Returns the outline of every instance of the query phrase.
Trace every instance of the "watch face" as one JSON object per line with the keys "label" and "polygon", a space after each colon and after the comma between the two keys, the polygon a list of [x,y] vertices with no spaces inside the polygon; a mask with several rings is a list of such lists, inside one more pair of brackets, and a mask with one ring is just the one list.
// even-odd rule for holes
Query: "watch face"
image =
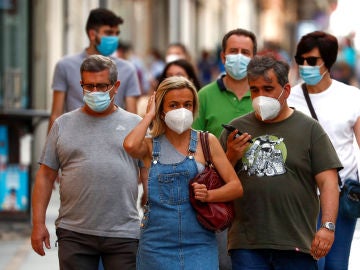
{"label": "watch face", "polygon": [[325,222],[322,227],[323,227],[332,231],[335,231],[335,224],[331,222]]}

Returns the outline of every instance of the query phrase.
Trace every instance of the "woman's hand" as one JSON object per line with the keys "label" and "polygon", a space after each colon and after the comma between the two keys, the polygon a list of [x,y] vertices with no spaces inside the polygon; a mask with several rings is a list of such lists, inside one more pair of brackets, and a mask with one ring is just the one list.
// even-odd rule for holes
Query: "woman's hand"
{"label": "woman's hand", "polygon": [[208,191],[205,185],[204,184],[192,183],[192,186],[194,190],[195,198],[196,199],[202,202],[206,202],[208,197]]}
{"label": "woman's hand", "polygon": [[146,111],[146,114],[149,115],[153,118],[155,117],[155,93],[153,93],[149,98]]}

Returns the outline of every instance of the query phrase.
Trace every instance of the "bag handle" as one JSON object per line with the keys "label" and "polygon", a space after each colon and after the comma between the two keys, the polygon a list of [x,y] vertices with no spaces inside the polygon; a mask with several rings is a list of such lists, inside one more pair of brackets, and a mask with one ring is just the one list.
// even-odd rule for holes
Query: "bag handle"
{"label": "bag handle", "polygon": [[208,137],[208,132],[202,132],[201,130],[200,135],[200,139],[202,148],[204,155],[205,160],[206,162],[206,166],[213,166],[212,163],[210,151]]}

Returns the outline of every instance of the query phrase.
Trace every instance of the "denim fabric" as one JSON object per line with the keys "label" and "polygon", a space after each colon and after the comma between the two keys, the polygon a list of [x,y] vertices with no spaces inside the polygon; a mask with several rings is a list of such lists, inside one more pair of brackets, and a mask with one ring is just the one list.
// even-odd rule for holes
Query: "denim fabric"
{"label": "denim fabric", "polygon": [[[353,219],[343,216],[339,214],[336,222],[335,239],[331,249],[329,253],[323,258],[318,261],[319,270],[347,270],[348,268],[349,259],[352,241],[356,225],[357,219]],[[321,212],[318,221],[318,228],[321,224]]]}
{"label": "denim fabric", "polygon": [[[141,225],[141,234],[137,258],[137,270],[144,270],[154,269],[159,270],[218,270],[218,255],[215,234],[203,228],[198,222],[194,211],[189,201],[189,180],[197,174],[198,170],[193,156],[189,155],[181,162],[174,164],[161,164],[158,159],[160,153],[160,145],[156,137],[153,141],[153,160],[149,174],[148,185],[148,202]],[[190,152],[195,152],[197,143],[196,131],[191,132]]]}
{"label": "denim fabric", "polygon": [[306,270],[317,270],[317,264],[310,254],[295,251],[285,250],[259,249],[255,249],[251,250],[247,249],[238,249],[234,250],[230,250],[230,253],[232,261],[232,269],[235,270]]}

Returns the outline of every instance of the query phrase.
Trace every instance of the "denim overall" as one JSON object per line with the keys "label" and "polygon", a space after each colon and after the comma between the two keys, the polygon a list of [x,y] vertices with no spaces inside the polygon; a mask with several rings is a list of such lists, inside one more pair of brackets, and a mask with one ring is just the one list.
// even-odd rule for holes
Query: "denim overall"
{"label": "denim overall", "polygon": [[189,201],[189,180],[195,176],[198,172],[196,162],[193,155],[196,151],[197,139],[197,132],[191,129],[191,137],[188,156],[178,163],[168,164],[163,164],[159,162],[159,157],[161,153],[159,138],[157,137],[153,139],[153,159],[148,180],[148,202],[141,225],[141,234],[137,257],[137,270],[218,270],[218,255],[216,238],[214,233],[203,228],[197,221],[195,212],[192,207]]}

